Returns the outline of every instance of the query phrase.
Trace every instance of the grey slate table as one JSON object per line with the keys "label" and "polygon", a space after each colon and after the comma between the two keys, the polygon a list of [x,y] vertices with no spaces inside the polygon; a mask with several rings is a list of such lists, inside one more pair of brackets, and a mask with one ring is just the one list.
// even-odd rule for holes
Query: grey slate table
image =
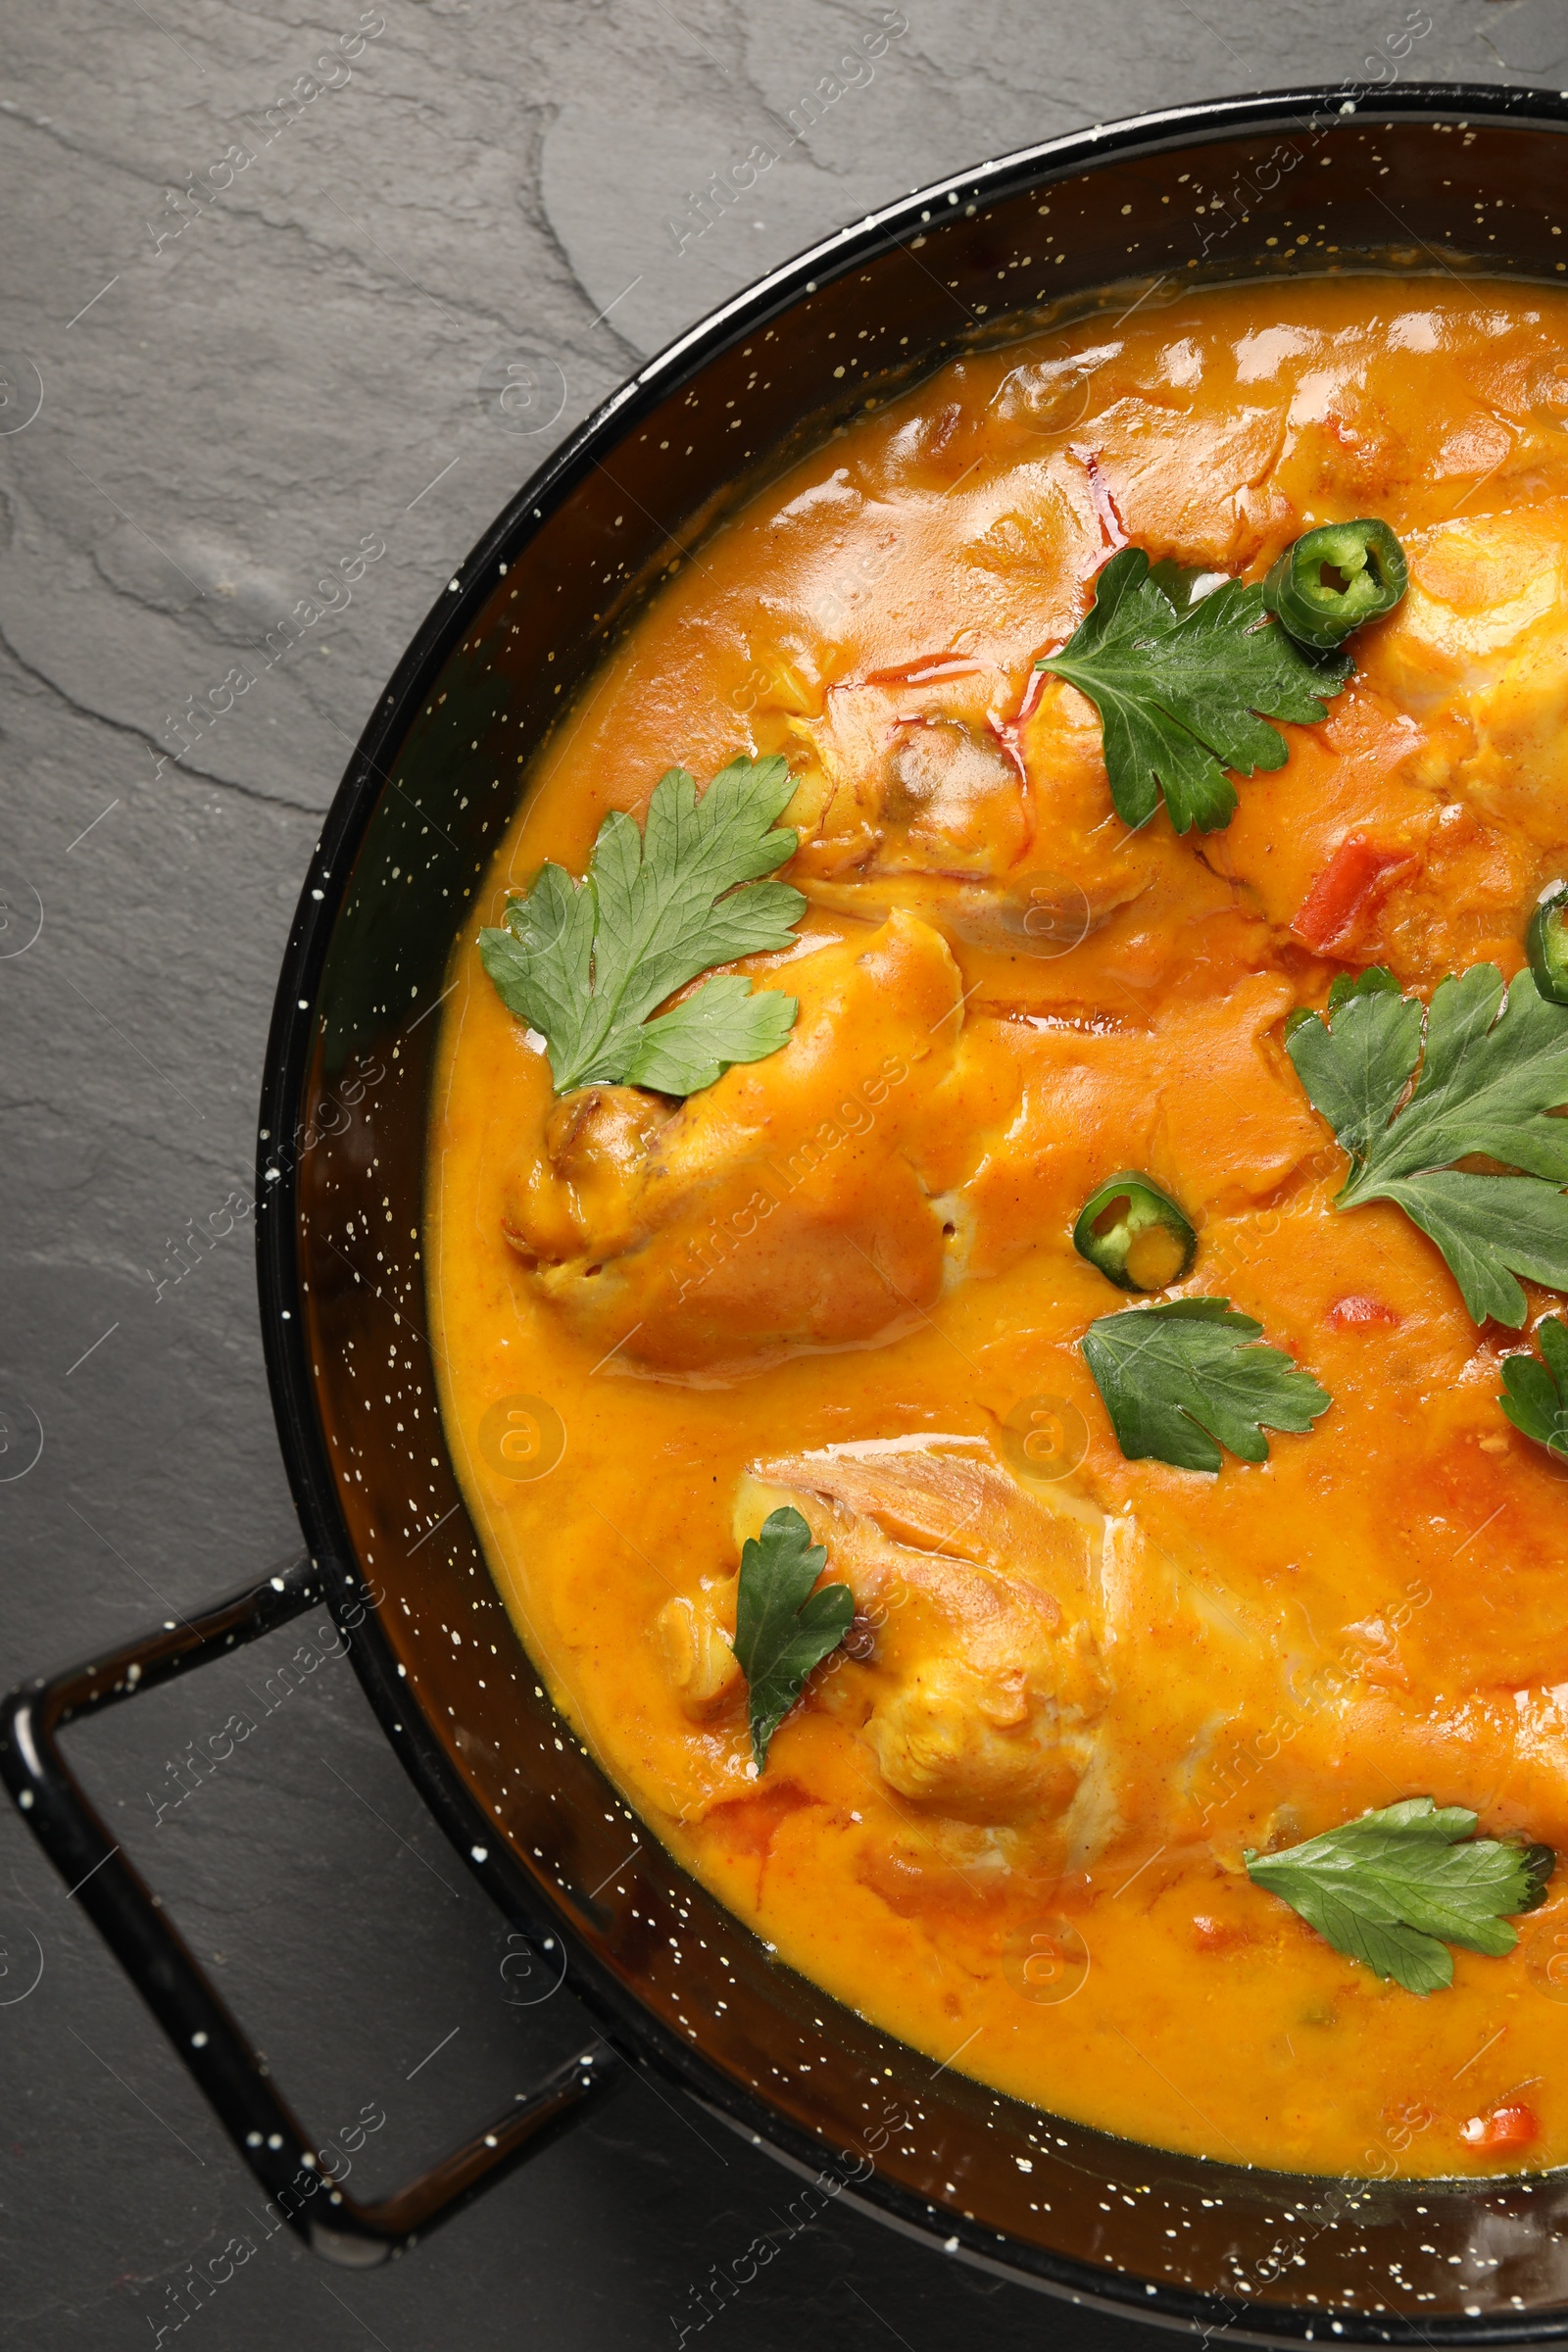
{"label": "grey slate table", "polygon": [[[1558,0],[907,0],[906,12],[822,0],[372,0],[300,14],[294,0],[62,0],[6,12],[0,72],[5,270],[0,333],[0,1023],[5,1150],[0,1243],[0,1680],[71,1659],[224,1590],[291,1552],[295,1533],[262,1373],[248,1222],[200,1250],[248,1183],[261,1058],[276,964],[317,824],[380,684],[454,563],[550,447],[646,354],[801,244],[925,180],[1058,130],[1204,95],[1382,73],[1393,44],[1404,77],[1568,81],[1568,17]],[[0,1813],[0,2319],[12,2352],[102,2352],[172,2341],[229,2352],[674,2346],[682,2328],[764,2352],[779,2346],[1131,2345],[1145,2336],[977,2276],[835,2208],[786,2241],[787,2175],[643,2084],[400,2265],[370,2276],[328,2271],[259,2222],[260,2198],[142,2008],[6,1804]],[[180,1759],[238,1704],[268,1705],[262,1651],[80,1732],[74,1751],[128,1850],[150,1870],[305,2116],[324,2132],[380,2116],[355,2162],[371,2191],[414,2170],[580,2032],[566,1996],[530,2002],[497,1917],[431,1827],[341,1662],[275,1701],[230,1765],[201,1781]],[[892,35],[738,202],[701,206],[703,186],[778,133],[879,22]],[[705,2275],[771,2229],[781,2250],[740,2298],[700,2328]],[[242,694],[223,683],[302,598],[327,607]],[[256,2251],[201,2297],[187,2267],[248,2236]]]}

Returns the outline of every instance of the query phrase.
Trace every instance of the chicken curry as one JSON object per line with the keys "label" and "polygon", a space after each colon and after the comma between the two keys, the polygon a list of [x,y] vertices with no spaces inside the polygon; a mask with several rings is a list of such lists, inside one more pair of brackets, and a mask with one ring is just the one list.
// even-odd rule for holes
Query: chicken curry
{"label": "chicken curry", "polygon": [[427,1205],[431,1308],[449,1441],[496,1579],[551,1696],[658,1838],[793,1968],[916,2048],[1049,2112],[1218,2159],[1324,2173],[1490,2174],[1568,2162],[1568,965],[1557,896],[1568,862],[1568,296],[1529,285],[1359,275],[1117,303],[956,364],[857,417],[753,494],[671,569],[549,742],[455,953],[432,1116]]}

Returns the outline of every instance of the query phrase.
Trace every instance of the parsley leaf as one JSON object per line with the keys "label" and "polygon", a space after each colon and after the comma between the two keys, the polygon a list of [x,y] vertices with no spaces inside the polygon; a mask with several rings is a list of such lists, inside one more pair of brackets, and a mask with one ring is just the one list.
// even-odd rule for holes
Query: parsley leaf
{"label": "parsley leaf", "polygon": [[654,1008],[705,970],[741,956],[787,947],[807,901],[789,884],[759,881],[794,854],[798,834],[775,823],[795,789],[785,760],[737,757],[699,798],[694,778],[680,767],[668,770],[653,791],[643,833],[624,811],[605,816],[583,881],[547,861],[525,895],[509,900],[502,926],[482,930],[478,945],[485,967],[508,1008],[546,1038],[557,1093],[595,1083],[626,1083],[684,1096],[713,1083],[731,1063],[760,1059],[783,1047],[796,1019],[798,1002],[774,990],[753,995],[751,981],[737,974],[714,978],[657,1019]]}
{"label": "parsley leaf", "polygon": [[[1381,970],[1363,974],[1326,1017],[1314,1014],[1291,1027],[1286,1048],[1315,1108],[1328,1118],[1352,1166],[1335,1205],[1347,1210],[1380,1199],[1395,1202],[1434,1241],[1453,1273],[1472,1317],[1521,1327],[1528,1307],[1516,1274],[1568,1291],[1568,1123],[1549,1114],[1568,1102],[1568,1008],[1544,1001],[1527,971],[1504,990],[1498,967],[1486,962],[1439,984],[1424,1018],[1419,999],[1398,995]],[[1507,1177],[1457,1170],[1454,1162],[1480,1154],[1524,1172]]]}
{"label": "parsley leaf", "polygon": [[766,1517],[759,1538],[747,1540],[743,1546],[738,1583],[734,1650],[749,1687],[749,1719],[755,1761],[760,1773],[775,1730],[799,1697],[809,1673],[844,1640],[855,1614],[851,1589],[841,1584],[812,1591],[827,1559],[825,1546],[811,1544],[807,1521],[794,1506],[782,1506]]}
{"label": "parsley leaf", "polygon": [[1459,1806],[1436,1808],[1431,1797],[1420,1796],[1372,1812],[1295,1847],[1267,1854],[1248,1849],[1243,1857],[1251,1880],[1287,1903],[1338,1951],[1421,1995],[1451,1984],[1453,1969],[1448,1943],[1498,1957],[1513,1949],[1518,1936],[1503,1915],[1530,1911],[1542,1904],[1556,1857],[1550,1848],[1473,1838],[1478,1816]]}
{"label": "parsley leaf", "polygon": [[1522,1432],[1563,1459],[1568,1459],[1568,1323],[1560,1316],[1544,1317],[1536,1332],[1544,1361],[1526,1352],[1505,1358],[1500,1368],[1505,1390],[1498,1399],[1503,1413]]}
{"label": "parsley leaf", "polygon": [[1232,579],[1185,608],[1152,579],[1145,552],[1127,547],[1114,556],[1098,576],[1092,610],[1066,646],[1035,666],[1065,677],[1094,703],[1102,717],[1104,756],[1113,803],[1124,823],[1138,827],[1154,815],[1161,787],[1174,830],[1218,830],[1228,825],[1238,799],[1225,767],[1247,772],[1282,767],[1288,756],[1284,738],[1258,714],[1311,724],[1326,716],[1322,697],[1340,692],[1354,668],[1349,655],[1308,656],[1265,612],[1262,587]]}
{"label": "parsley leaf", "polygon": [[1262,1327],[1221,1298],[1196,1297],[1103,1316],[1091,1325],[1082,1342],[1083,1352],[1111,1418],[1122,1452],[1127,1459],[1154,1458],[1182,1468],[1217,1472],[1222,1466],[1221,1445],[1248,1461],[1262,1462],[1270,1450],[1262,1427],[1305,1434],[1333,1399],[1281,1349],[1258,1345]]}

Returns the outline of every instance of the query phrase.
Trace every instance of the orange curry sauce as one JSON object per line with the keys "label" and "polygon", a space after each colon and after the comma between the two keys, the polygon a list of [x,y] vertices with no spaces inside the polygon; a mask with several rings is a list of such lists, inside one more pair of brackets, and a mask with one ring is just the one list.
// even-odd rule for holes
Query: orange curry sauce
{"label": "orange curry sauce", "polygon": [[[858,421],[759,492],[668,578],[552,740],[457,949],[434,1102],[427,1222],[446,1429],[496,1577],[551,1694],[660,1839],[796,1969],[905,2040],[1048,2111],[1218,2159],[1347,2173],[1484,2173],[1568,2162],[1568,1871],[1506,1960],[1456,1952],[1453,1988],[1418,1998],[1340,1956],[1243,1872],[1244,1847],[1286,1844],[1410,1794],[1476,1808],[1485,1832],[1568,1845],[1568,1474],[1498,1412],[1498,1358],[1526,1333],[1476,1329],[1439,1253],[1394,1206],[1333,1211],[1346,1164],[1282,1050],[1285,1015],[1373,960],[1419,992],[1483,958],[1513,974],[1536,895],[1568,865],[1568,298],[1529,286],[1367,276],[1206,291],[969,357]],[[548,857],[580,875],[606,809],[637,809],[672,762],[706,779],[741,749],[790,759],[801,848],[784,872],[810,900],[795,949],[741,968],[801,1000],[790,1044],[681,1103],[613,1087],[554,1102],[545,1055],[485,977],[473,938]],[[1359,673],[1276,772],[1244,779],[1229,830],[1176,837],[1163,811],[1134,835],[1114,817],[1092,706],[1031,665],[1072,633],[1115,546],[1255,578],[1306,527],[1371,514],[1393,525],[1412,564],[1404,606],[1352,642]],[[1078,1347],[1091,1320],[1132,1303],[1072,1250],[1069,1229],[1090,1192],[1120,1169],[1142,1169],[1184,1205],[1200,1238],[1184,1293],[1227,1295],[1333,1394],[1317,1426],[1213,1477],[1123,1457]],[[817,1673],[755,1778],[730,1633],[740,1543],[781,1501],[801,1508],[860,1611],[849,1649]]]}

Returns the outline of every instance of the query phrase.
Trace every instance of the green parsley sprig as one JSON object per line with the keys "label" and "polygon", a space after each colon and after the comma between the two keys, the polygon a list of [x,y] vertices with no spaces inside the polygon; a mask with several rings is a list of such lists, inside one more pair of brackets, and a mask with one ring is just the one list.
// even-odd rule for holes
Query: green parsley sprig
{"label": "green parsley sprig", "polygon": [[1266,1460],[1269,1450],[1263,1427],[1304,1435],[1333,1399],[1282,1350],[1259,1344],[1262,1326],[1221,1298],[1196,1297],[1111,1314],[1092,1323],[1082,1343],[1085,1358],[1110,1415],[1122,1452],[1127,1459],[1154,1458],[1185,1469],[1217,1472],[1222,1466],[1221,1446],[1250,1463]]}
{"label": "green parsley sprig", "polygon": [[1535,1332],[1543,1356],[1520,1352],[1505,1358],[1500,1367],[1505,1390],[1498,1400],[1505,1416],[1526,1435],[1561,1459],[1568,1460],[1568,1323],[1560,1316],[1545,1316]]}
{"label": "green parsley sprig", "polygon": [[605,816],[583,880],[547,861],[525,894],[509,901],[502,925],[481,931],[478,945],[485,967],[508,1008],[546,1039],[557,1094],[595,1083],[623,1083],[683,1097],[711,1084],[733,1063],[760,1059],[784,1046],[798,1013],[798,1000],[773,990],[754,995],[750,980],[734,973],[712,978],[662,1016],[654,1008],[704,971],[742,956],[786,948],[807,902],[788,884],[760,880],[793,856],[799,836],[776,822],[795,789],[785,760],[776,757],[733,760],[699,798],[694,777],[681,767],[668,770],[652,793],[644,831],[623,811]]}
{"label": "green parsley sprig", "polygon": [[1355,667],[1348,654],[1308,655],[1265,612],[1262,587],[1230,579],[1193,604],[1177,600],[1172,573],[1170,594],[1156,583],[1144,551],[1126,547],[1099,573],[1091,612],[1066,645],[1035,665],[1071,681],[1101,713],[1106,768],[1115,810],[1128,826],[1139,827],[1155,814],[1161,790],[1175,831],[1214,831],[1229,824],[1238,797],[1225,770],[1278,769],[1288,760],[1287,745],[1268,717],[1313,724],[1326,716],[1324,698],[1340,692]]}
{"label": "green parsley sprig", "polygon": [[1336,1950],[1420,1995],[1449,1986],[1454,1972],[1449,1943],[1498,1958],[1513,1950],[1518,1936],[1505,1915],[1525,1913],[1541,1905],[1557,1858],[1550,1847],[1474,1838],[1478,1815],[1460,1806],[1437,1808],[1429,1795],[1371,1812],[1297,1846],[1268,1854],[1248,1849],[1243,1858],[1250,1880],[1286,1902]]}
{"label": "green parsley sprig", "polygon": [[[1352,1164],[1335,1206],[1346,1211],[1382,1199],[1398,1205],[1443,1252],[1473,1318],[1522,1327],[1528,1306],[1516,1275],[1568,1291],[1568,1122],[1550,1115],[1568,1101],[1568,1008],[1544,1002],[1527,971],[1504,988],[1500,970],[1486,962],[1440,983],[1427,1009],[1379,967],[1334,987],[1326,1015],[1311,1014],[1289,1027],[1286,1047],[1313,1106],[1329,1121]],[[1455,1163],[1479,1154],[1523,1173],[1502,1175],[1462,1170]]]}
{"label": "green parsley sprig", "polygon": [[797,1701],[811,1672],[844,1639],[854,1619],[855,1605],[850,1587],[840,1584],[813,1590],[827,1560],[826,1546],[812,1544],[806,1519],[788,1504],[769,1513],[758,1538],[746,1540],[740,1563],[734,1651],[748,1683],[750,1728],[757,1772],[763,1770],[770,1741],[780,1722]]}

